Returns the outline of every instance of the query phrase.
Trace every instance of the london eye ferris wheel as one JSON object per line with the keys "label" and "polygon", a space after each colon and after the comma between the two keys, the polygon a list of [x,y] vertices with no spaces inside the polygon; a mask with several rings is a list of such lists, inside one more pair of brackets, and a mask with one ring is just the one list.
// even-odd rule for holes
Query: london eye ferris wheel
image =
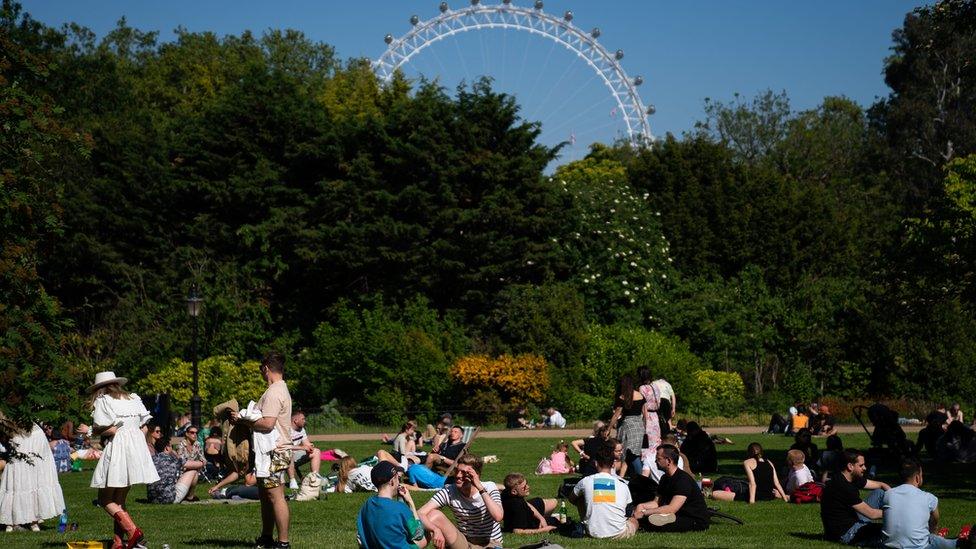
{"label": "london eye ferris wheel", "polygon": [[625,139],[635,146],[649,145],[654,140],[648,117],[656,111],[653,105],[644,105],[638,90],[644,82],[643,76],[628,76],[623,67],[625,52],[621,49],[609,50],[600,43],[601,31],[597,26],[587,31],[574,24],[574,12],[567,10],[559,16],[545,12],[543,0],[536,0],[529,6],[518,5],[511,0],[489,5],[477,0],[470,0],[468,4],[453,9],[446,1],[440,3],[438,13],[427,20],[416,14],[409,17],[410,29],[399,37],[388,33],[384,38],[388,48],[373,63],[373,70],[382,82],[388,82],[398,70],[410,77],[436,78],[443,83],[453,80],[471,80],[479,76],[491,76],[495,86],[513,95],[524,108],[523,118],[542,122],[542,139],[552,144],[563,142],[575,147],[578,138],[583,143]]}

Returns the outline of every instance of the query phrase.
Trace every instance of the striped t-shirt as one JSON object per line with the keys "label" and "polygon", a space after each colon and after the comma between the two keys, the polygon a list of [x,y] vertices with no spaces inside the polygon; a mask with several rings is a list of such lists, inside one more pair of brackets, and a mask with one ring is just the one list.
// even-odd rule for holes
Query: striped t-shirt
{"label": "striped t-shirt", "polygon": [[[471,499],[462,495],[456,485],[451,484],[435,493],[431,500],[437,503],[439,507],[449,506],[456,518],[458,529],[469,541],[481,539],[486,539],[501,545],[502,537],[502,531],[501,524],[494,519],[487,510],[481,494],[476,492]],[[487,495],[501,508],[501,498],[500,493],[495,483],[487,481],[482,483]]]}

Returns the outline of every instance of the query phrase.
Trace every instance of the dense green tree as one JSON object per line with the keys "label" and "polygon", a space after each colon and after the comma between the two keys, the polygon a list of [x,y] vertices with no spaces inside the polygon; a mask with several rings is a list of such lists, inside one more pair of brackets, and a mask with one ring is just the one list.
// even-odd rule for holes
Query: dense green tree
{"label": "dense green tree", "polygon": [[891,91],[888,97],[873,107],[872,117],[887,139],[889,150],[887,159],[907,191],[905,206],[912,216],[929,208],[940,208],[942,203],[940,167],[959,156],[976,152],[976,60],[976,3],[972,0],[942,0],[932,5],[923,6],[906,15],[903,26],[893,32],[893,54],[886,59],[885,80]]}
{"label": "dense green tree", "polygon": [[296,387],[295,399],[306,406],[314,406],[335,398],[342,404],[370,418],[381,412],[399,415],[408,410],[432,413],[459,400],[450,394],[449,369],[454,360],[467,350],[468,340],[456,319],[442,316],[430,307],[426,299],[416,297],[403,306],[387,305],[377,298],[360,307],[343,300],[333,308],[330,321],[324,322],[317,327],[311,344],[301,352],[291,373],[304,381]]}
{"label": "dense green tree", "polygon": [[512,285],[499,292],[485,326],[481,331],[492,355],[534,353],[542,356],[557,369],[565,369],[579,363],[587,338],[587,326],[583,300],[574,285],[566,283],[548,283],[540,285]]}
{"label": "dense green tree", "polygon": [[48,75],[47,60],[28,51],[12,40],[9,27],[19,18],[16,6],[4,2],[0,10],[0,159],[0,250],[0,384],[5,388],[0,403],[0,413],[22,426],[29,426],[31,421],[57,421],[71,406],[77,384],[59,356],[62,335],[68,324],[62,316],[58,302],[47,290],[38,269],[42,256],[50,251],[52,242],[62,231],[62,201],[63,183],[75,164],[84,160],[89,146],[84,136],[63,122],[61,109],[49,95],[34,92],[34,84]]}

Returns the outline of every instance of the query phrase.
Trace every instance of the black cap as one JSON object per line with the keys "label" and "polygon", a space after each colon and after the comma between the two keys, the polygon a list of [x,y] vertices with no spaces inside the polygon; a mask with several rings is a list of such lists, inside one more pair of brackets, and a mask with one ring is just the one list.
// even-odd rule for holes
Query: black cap
{"label": "black cap", "polygon": [[402,468],[386,461],[380,461],[377,465],[373,467],[370,473],[370,477],[373,484],[377,489],[386,484],[399,473],[403,472]]}

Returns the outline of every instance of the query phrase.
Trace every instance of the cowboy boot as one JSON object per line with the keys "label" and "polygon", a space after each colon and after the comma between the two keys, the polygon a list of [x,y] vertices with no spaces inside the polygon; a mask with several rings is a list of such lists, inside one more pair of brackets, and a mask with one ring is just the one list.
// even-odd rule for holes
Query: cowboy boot
{"label": "cowboy boot", "polygon": [[114,516],[114,518],[118,524],[125,532],[128,536],[128,541],[125,546],[125,549],[132,549],[142,541],[144,537],[143,532],[136,526],[131,517],[126,511],[120,509]]}
{"label": "cowboy boot", "polygon": [[125,531],[121,527],[117,521],[113,521],[114,533],[113,541],[110,549],[124,549],[124,537]]}

